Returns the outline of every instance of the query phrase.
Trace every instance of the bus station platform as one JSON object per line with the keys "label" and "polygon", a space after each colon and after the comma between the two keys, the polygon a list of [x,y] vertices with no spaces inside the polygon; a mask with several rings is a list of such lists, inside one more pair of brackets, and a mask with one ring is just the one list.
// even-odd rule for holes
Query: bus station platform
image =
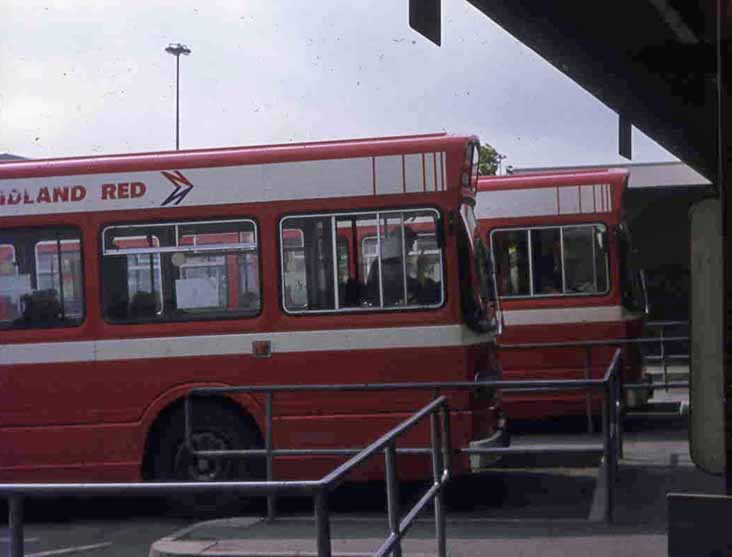
{"label": "bus station platform", "polygon": [[[464,521],[457,518],[448,521],[448,555],[455,557],[473,557],[483,555],[499,557],[539,555],[546,557],[589,555],[600,557],[639,555],[647,556],[666,555],[666,534],[661,532],[644,533],[635,528],[613,528],[611,533],[605,528],[577,523],[545,524],[532,524],[498,521],[494,523]],[[268,525],[264,520],[240,518],[200,524],[192,529],[154,543],[150,553],[151,557],[176,556],[230,556],[253,557],[317,556],[311,520],[283,519]],[[378,521],[337,519],[332,522],[333,538],[333,556],[372,556],[385,539],[385,525]],[[433,532],[426,521],[421,521],[409,534],[402,544],[403,555],[417,557],[437,555]]]}
{"label": "bus station platform", "polygon": [[[621,555],[667,556],[667,493],[724,493],[724,479],[710,476],[698,470],[689,458],[685,416],[672,420],[650,420],[646,423],[629,422],[625,436],[625,457],[620,463],[613,524],[602,522],[604,499],[598,463],[564,457],[527,462],[526,458],[506,457],[499,467],[478,476],[454,480],[450,486],[447,515],[447,542],[449,555],[456,557],[483,555],[516,557],[534,555],[545,557],[587,555],[598,557]],[[179,556],[315,556],[315,525],[307,502],[294,509],[284,503],[281,516],[273,523],[257,517],[241,517],[201,522],[156,542],[151,546],[150,557]],[[372,555],[385,540],[388,532],[382,483],[369,486],[343,486],[332,496],[331,523],[333,555]],[[427,514],[418,520],[403,540],[403,555],[435,555],[434,520]],[[587,442],[587,435],[545,432],[515,435],[513,443]],[[367,489],[374,490],[375,496],[363,497]],[[421,494],[424,485],[414,489]]]}

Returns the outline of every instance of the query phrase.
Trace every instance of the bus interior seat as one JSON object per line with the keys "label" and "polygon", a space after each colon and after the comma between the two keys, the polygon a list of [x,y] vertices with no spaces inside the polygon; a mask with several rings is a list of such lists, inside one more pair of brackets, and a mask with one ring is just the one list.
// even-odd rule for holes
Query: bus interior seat
{"label": "bus interior seat", "polygon": [[156,315],[157,311],[157,304],[154,294],[144,291],[138,291],[133,296],[129,308],[129,317],[133,319],[143,317],[152,317]]}

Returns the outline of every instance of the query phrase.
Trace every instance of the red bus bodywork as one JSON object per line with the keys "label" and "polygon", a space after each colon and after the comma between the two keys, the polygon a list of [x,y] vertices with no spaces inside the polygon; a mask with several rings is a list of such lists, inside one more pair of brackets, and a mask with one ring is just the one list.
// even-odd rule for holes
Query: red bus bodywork
{"label": "red bus bodywork", "polygon": [[[627,186],[628,173],[622,169],[555,173],[542,173],[480,178],[476,212],[484,238],[490,244],[496,268],[498,288],[504,327],[499,348],[499,359],[505,379],[577,379],[586,377],[588,352],[586,348],[560,348],[502,349],[503,345],[627,339],[642,336],[645,316],[643,305],[637,292],[639,275],[630,268],[628,241],[623,225],[623,196]],[[502,400],[509,418],[534,419],[586,412],[586,391],[556,393],[505,393]],[[637,344],[625,347],[624,381],[636,383],[642,380],[642,364]],[[603,377],[616,347],[591,348],[591,378]],[[556,275],[557,281],[542,290],[539,277],[542,272]],[[594,256],[571,260],[571,243]],[[635,406],[646,402],[647,392],[628,395],[629,404]],[[538,263],[547,257],[556,265],[548,271],[539,269]],[[572,278],[584,274],[589,284]]]}
{"label": "red bus bodywork", "polygon": [[[472,276],[464,270],[476,265],[459,254],[460,214],[474,203],[476,177],[470,161],[476,138],[439,135],[15,162],[0,164],[0,259],[0,399],[0,481],[133,481],[155,477],[156,462],[173,416],[182,420],[181,400],[191,387],[284,384],[462,381],[496,374],[494,332],[468,328],[460,298]],[[354,223],[361,213],[393,215],[419,222],[410,212],[420,210],[441,240],[441,301],[423,307],[375,309],[364,302],[356,308],[335,304],[336,310],[309,311],[287,308],[285,266],[287,246],[298,248],[297,234],[279,227],[318,215],[340,215]],[[360,447],[367,444],[428,401],[433,393],[403,391],[395,393],[281,394],[275,398],[274,446],[284,448]],[[501,421],[497,399],[454,392],[450,398],[453,441],[462,445],[495,437]],[[34,316],[19,322],[17,315],[43,287],[50,296],[83,292],[83,298],[53,317],[65,326],[33,326]],[[241,395],[220,402],[249,425],[253,439],[261,446],[264,429],[264,396]],[[276,458],[276,478],[315,477],[342,460],[333,457]],[[33,239],[47,228],[55,231],[58,245],[77,247],[73,258],[61,248],[46,266],[45,284],[30,255]],[[420,457],[409,457],[399,468],[404,477],[426,476],[430,464]],[[130,306],[143,289],[158,302],[146,317],[131,313]],[[193,288],[213,281],[213,266],[222,277],[218,292],[196,293]],[[238,309],[223,319],[194,316],[207,304],[223,313]],[[351,251],[344,276],[353,280],[358,257]],[[406,441],[425,445],[428,429],[426,425]],[[174,301],[185,318],[162,319]],[[458,473],[470,472],[470,460],[466,456],[455,460]],[[124,317],[117,318],[108,299],[117,296]],[[254,347],[268,341],[272,353],[262,355]],[[181,231],[200,222],[202,234]],[[192,251],[196,241],[215,255]],[[360,476],[371,477],[382,468],[377,464]],[[193,279],[195,268],[205,268],[206,277]],[[114,278],[120,271],[128,274],[122,282]],[[206,231],[220,225],[224,233]],[[246,275],[254,281],[244,288]]]}

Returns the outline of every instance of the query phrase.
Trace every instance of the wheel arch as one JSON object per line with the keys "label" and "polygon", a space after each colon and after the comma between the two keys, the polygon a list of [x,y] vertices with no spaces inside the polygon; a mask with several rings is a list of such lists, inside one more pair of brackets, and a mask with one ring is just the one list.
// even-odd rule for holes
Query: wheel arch
{"label": "wheel arch", "polygon": [[[192,388],[211,387],[228,387],[223,384],[209,384],[198,383],[177,386],[160,396],[148,407],[143,415],[141,433],[141,442],[142,452],[140,462],[140,478],[145,479],[150,478],[151,449],[157,437],[170,420],[178,413],[182,414],[186,395]],[[261,405],[252,395],[244,393],[236,395],[224,394],[208,396],[204,400],[222,405],[226,410],[238,414],[255,434],[259,442],[263,442],[264,420],[264,412]]]}

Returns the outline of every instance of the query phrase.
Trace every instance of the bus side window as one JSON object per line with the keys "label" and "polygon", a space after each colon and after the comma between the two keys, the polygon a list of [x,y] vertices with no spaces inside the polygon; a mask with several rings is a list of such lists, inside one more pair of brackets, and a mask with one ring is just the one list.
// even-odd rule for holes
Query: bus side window
{"label": "bus side window", "polygon": [[499,296],[525,296],[530,295],[530,278],[528,247],[528,230],[507,230],[505,231],[494,231],[491,236],[491,243],[495,260]]}
{"label": "bus side window", "polygon": [[286,311],[298,313],[306,311],[335,311],[349,308],[358,309],[429,307],[440,305],[444,298],[442,256],[442,250],[437,240],[438,214],[433,210],[394,210],[375,213],[344,213],[327,216],[307,216],[285,217],[281,224],[281,260],[283,305]]}
{"label": "bus side window", "polygon": [[247,317],[256,315],[261,309],[257,235],[254,222],[247,219],[234,220],[193,221],[170,223],[154,223],[108,226],[103,231],[102,288],[105,293],[103,316],[110,322],[130,322],[135,323]]}
{"label": "bus side window", "polygon": [[284,306],[289,309],[306,308],[308,304],[307,295],[307,275],[305,267],[304,232],[297,224],[288,222],[287,227],[282,229],[281,236],[283,284]]}
{"label": "bus side window", "polygon": [[417,236],[415,232],[409,226],[402,226],[402,220],[400,214],[381,219],[379,230],[380,264],[370,266],[366,287],[369,303],[374,306],[379,306],[381,296],[381,304],[385,307],[400,305],[407,305],[416,292],[415,280],[406,270],[408,253],[413,251]]}
{"label": "bus side window", "polygon": [[79,231],[66,227],[50,228],[3,230],[0,235],[0,328],[47,328],[80,325],[84,315],[83,276],[81,261],[81,241]]}
{"label": "bus side window", "polygon": [[437,228],[439,220],[432,211],[401,211],[403,212],[379,213],[378,236],[372,234],[363,241],[361,258],[368,262],[368,273],[365,284],[367,301],[370,305],[378,307],[431,306],[442,304],[443,295],[442,249],[437,240]]}
{"label": "bus side window", "polygon": [[4,321],[10,321],[18,316],[19,307],[19,303],[15,285],[18,281],[18,265],[15,256],[15,246],[9,242],[5,244],[0,244],[0,323]]}
{"label": "bus side window", "polygon": [[127,319],[129,312],[128,267],[127,262],[127,258],[119,257],[117,258],[105,258],[103,262],[102,271],[102,283],[105,285],[103,289],[103,305],[107,316],[112,319],[117,320]]}
{"label": "bus side window", "polygon": [[539,294],[554,294],[563,292],[562,275],[562,258],[560,228],[547,228],[545,229],[535,229],[531,231],[531,241],[534,293]]}
{"label": "bus side window", "polygon": [[336,273],[338,266],[336,252],[333,217],[301,217],[287,219],[283,222],[281,235],[284,306],[289,310],[327,310],[339,307],[336,297],[340,294]]}
{"label": "bus side window", "polygon": [[601,293],[607,290],[607,271],[605,262],[604,251],[598,241],[602,236],[597,233],[599,227],[591,226],[567,226],[562,229],[564,248],[564,258],[566,285],[566,292],[589,293]]}
{"label": "bus side window", "polygon": [[605,238],[605,226],[601,224],[589,225],[577,225],[500,230],[491,231],[491,242],[495,260],[499,295],[504,296],[532,296],[592,294],[606,294],[608,287],[608,262]]}

